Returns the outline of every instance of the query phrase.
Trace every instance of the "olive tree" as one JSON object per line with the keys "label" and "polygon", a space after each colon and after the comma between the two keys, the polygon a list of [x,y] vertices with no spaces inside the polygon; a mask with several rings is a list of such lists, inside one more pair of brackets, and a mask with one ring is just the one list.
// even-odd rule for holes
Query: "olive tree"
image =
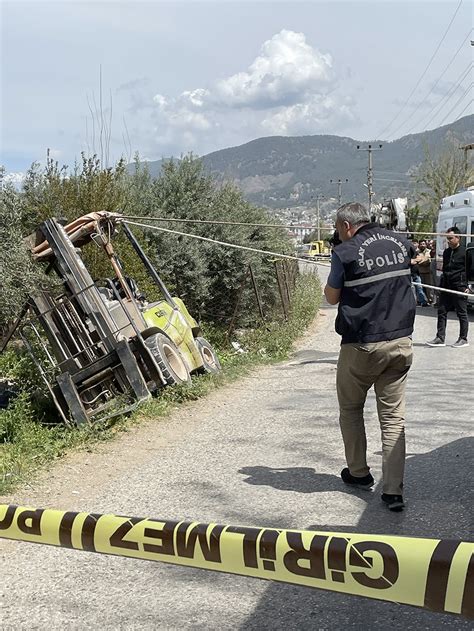
{"label": "olive tree", "polygon": [[[145,237],[148,250],[160,273],[172,289],[184,297],[188,306],[198,316],[211,321],[228,321],[232,313],[251,265],[259,286],[264,307],[270,310],[276,301],[278,293],[273,262],[269,256],[256,253],[250,249],[258,249],[276,252],[291,252],[290,240],[284,228],[265,228],[249,224],[276,223],[266,210],[254,206],[245,201],[240,191],[232,183],[218,184],[213,177],[205,172],[201,161],[189,154],[178,161],[171,160],[164,163],[161,175],[153,182],[145,203],[137,202],[134,207],[141,207],[150,218],[203,221],[208,223],[194,223],[182,221],[154,222],[157,228],[165,228],[174,232],[147,231]],[[253,292],[247,290],[241,295],[240,322],[244,324],[252,322],[257,314]],[[177,233],[184,233],[248,247],[244,250],[197,239]],[[240,223],[245,225],[229,225],[224,222]]]}
{"label": "olive tree", "polygon": [[23,240],[23,224],[27,211],[21,196],[10,183],[3,186],[0,195],[0,330],[4,330],[17,316],[30,293],[36,289],[45,279],[42,270],[32,260],[29,252]]}
{"label": "olive tree", "polygon": [[416,182],[423,187],[419,195],[420,202],[424,210],[423,214],[428,216],[434,229],[435,229],[440,201],[444,197],[455,194],[459,190],[473,182],[474,176],[472,169],[458,146],[451,144],[437,154],[433,154],[429,148],[425,148],[425,158],[418,170]]}

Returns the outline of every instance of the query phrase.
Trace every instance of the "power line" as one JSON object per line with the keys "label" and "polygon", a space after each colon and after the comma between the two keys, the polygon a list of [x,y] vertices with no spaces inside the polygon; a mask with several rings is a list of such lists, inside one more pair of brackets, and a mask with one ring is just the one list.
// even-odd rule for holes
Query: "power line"
{"label": "power line", "polygon": [[[455,105],[449,112],[441,122],[438,126],[442,126],[459,104],[461,102],[462,102],[467,93],[473,88],[474,84],[474,82],[471,82],[471,83],[467,88],[463,95],[458,100]],[[472,98],[471,101],[472,103]]]}
{"label": "power line", "polygon": [[[426,96],[420,102],[417,108],[402,122],[393,133],[394,136],[406,123],[410,121],[420,108],[422,103],[426,102],[433,92],[439,83],[442,78],[450,67],[459,53],[470,36],[472,31],[472,27],[468,32],[461,44],[445,68],[431,88]],[[420,121],[411,127],[405,134],[406,135],[410,134],[412,130],[420,124],[423,117]]]}
{"label": "power line", "polygon": [[409,180],[405,179],[396,179],[380,178],[375,176],[374,181],[381,182],[381,181],[386,182],[402,182],[408,184],[412,183]]}
{"label": "power line", "polygon": [[379,173],[394,175],[400,175],[408,177],[410,176],[405,172],[396,172],[394,171],[377,169],[376,172]]}
{"label": "power line", "polygon": [[378,136],[380,138],[388,130],[404,110],[408,103],[420,84],[426,74],[432,63],[439,49],[444,41],[449,30],[462,4],[462,0],[460,0],[458,5],[439,43],[431,57],[427,65],[407,99],[402,107],[395,116],[390,122],[383,130]]}
{"label": "power line", "polygon": [[462,117],[464,113],[468,108],[474,101],[474,100],[471,99],[471,101],[469,101],[463,110],[460,114],[455,120],[454,123]]}
{"label": "power line", "polygon": [[374,170],[374,176],[377,177],[380,175],[382,177],[393,177],[398,178],[409,179],[413,176],[412,175],[405,173],[401,173],[385,171],[381,171],[377,169],[378,170]]}
{"label": "power line", "polygon": [[473,66],[471,61],[458,78],[453,86],[438,105],[431,109],[430,114],[434,109],[438,111],[436,111],[426,124],[423,131],[424,131],[429,127],[431,123],[449,101],[456,91],[459,88]]}

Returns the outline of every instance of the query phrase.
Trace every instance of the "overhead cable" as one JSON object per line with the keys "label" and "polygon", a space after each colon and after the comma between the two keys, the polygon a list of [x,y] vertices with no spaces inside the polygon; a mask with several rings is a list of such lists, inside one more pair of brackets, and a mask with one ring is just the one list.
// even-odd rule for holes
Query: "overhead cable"
{"label": "overhead cable", "polygon": [[[439,124],[439,126],[442,126],[459,104],[463,101],[465,96],[467,95],[470,90],[471,92],[474,85],[474,82],[471,82],[471,83],[467,88],[463,94],[458,100],[451,110],[448,113]],[[469,102],[472,102],[472,98],[471,101]]]}
{"label": "overhead cable", "polygon": [[[392,135],[395,135],[401,129],[412,119],[419,110],[422,104],[426,102],[433,92],[438,85],[440,81],[443,77],[454,61],[459,53],[462,49],[464,45],[470,37],[472,32],[472,27],[468,32],[463,41],[447,65],[437,79],[427,94],[420,102],[418,106],[395,130]],[[423,119],[423,115],[422,118],[409,129],[404,135],[410,134],[412,130],[419,126]]]}
{"label": "overhead cable", "polygon": [[458,5],[440,41],[430,59],[427,65],[402,107],[394,117],[378,136],[380,139],[387,132],[395,121],[400,115],[404,110],[421,83],[432,63],[437,53],[445,39],[456,16],[462,4],[462,0],[460,0]]}
{"label": "overhead cable", "polygon": [[474,101],[474,100],[472,100],[468,102],[462,111],[455,120],[454,122],[455,122],[460,119],[463,115],[464,113],[468,108]]}
{"label": "overhead cable", "polygon": [[392,175],[400,175],[410,177],[410,175],[405,172],[398,172],[387,170],[376,169],[375,171],[374,169],[374,174],[379,173],[387,174]]}
{"label": "overhead cable", "polygon": [[402,182],[408,184],[412,183],[409,180],[405,179],[396,179],[384,178],[380,178],[376,176],[374,176],[374,181],[383,182]]}
{"label": "overhead cable", "polygon": [[456,91],[461,85],[464,80],[473,67],[473,63],[470,62],[455,82],[452,87],[449,91],[438,104],[433,107],[428,114],[430,114],[433,110],[437,110],[431,117],[426,124],[423,131],[427,130],[432,122],[438,115],[449,101]]}

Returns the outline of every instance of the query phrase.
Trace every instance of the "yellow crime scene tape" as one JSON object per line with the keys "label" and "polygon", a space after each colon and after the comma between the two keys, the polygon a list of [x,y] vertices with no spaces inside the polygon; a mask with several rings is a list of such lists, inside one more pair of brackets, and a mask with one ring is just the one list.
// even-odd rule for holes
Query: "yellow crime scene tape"
{"label": "yellow crime scene tape", "polygon": [[120,516],[116,515],[29,508],[0,504],[0,537],[10,539],[146,560],[158,561],[288,583],[421,607],[437,612],[448,612],[474,618],[474,542],[349,533],[309,531],[248,527]]}

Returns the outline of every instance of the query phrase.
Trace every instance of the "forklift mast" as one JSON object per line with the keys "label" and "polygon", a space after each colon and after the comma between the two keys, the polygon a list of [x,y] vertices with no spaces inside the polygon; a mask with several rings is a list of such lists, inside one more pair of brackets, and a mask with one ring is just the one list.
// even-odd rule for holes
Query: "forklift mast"
{"label": "forklift mast", "polygon": [[[63,419],[79,424],[89,421],[99,413],[103,414],[118,397],[135,400],[135,404],[151,396],[137,344],[121,332],[110,312],[99,289],[94,282],[82,260],[80,250],[76,248],[64,228],[56,219],[52,218],[42,223],[40,230],[50,249],[48,260],[61,280],[64,289],[60,296],[54,297],[52,291],[43,291],[30,298],[30,306],[36,315],[52,350],[52,355],[46,348],[38,330],[32,322],[23,327],[22,337],[31,351],[32,345],[25,334],[25,328],[29,328],[41,345],[54,369],[54,379],[46,379],[47,370],[40,369]],[[134,322],[128,316],[126,328],[134,327]],[[72,419],[67,418],[70,413]]]}

